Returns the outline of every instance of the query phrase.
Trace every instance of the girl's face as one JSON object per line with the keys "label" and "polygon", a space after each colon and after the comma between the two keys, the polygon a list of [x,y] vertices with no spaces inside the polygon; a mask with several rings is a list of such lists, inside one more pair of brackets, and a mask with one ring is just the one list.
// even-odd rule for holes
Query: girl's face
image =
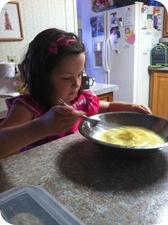
{"label": "girl's face", "polygon": [[51,91],[50,89],[51,96],[50,100],[52,105],[58,104],[57,97],[59,97],[63,99],[66,103],[70,104],[71,102],[77,94],[81,86],[82,78],[83,71],[85,62],[85,53],[80,53],[82,54],[75,55],[71,55],[65,56],[55,70],[51,73],[49,83],[50,81]]}

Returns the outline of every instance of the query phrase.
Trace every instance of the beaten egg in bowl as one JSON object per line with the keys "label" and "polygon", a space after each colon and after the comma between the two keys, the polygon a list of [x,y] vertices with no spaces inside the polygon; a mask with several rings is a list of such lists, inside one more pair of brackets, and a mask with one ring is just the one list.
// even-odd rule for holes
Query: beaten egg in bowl
{"label": "beaten egg in bowl", "polygon": [[[93,126],[87,121],[82,121],[79,126],[79,130],[81,134],[89,140],[95,143],[102,151],[106,151],[112,153],[117,156],[121,157],[132,158],[138,158],[152,156],[155,152],[159,152],[165,150],[168,146],[168,121],[167,119],[152,115],[136,113],[132,112],[111,112],[107,113],[97,114],[90,117],[103,121],[108,125],[104,125],[98,124]],[[111,134],[106,136],[105,134],[106,132]],[[131,127],[131,131],[126,129]],[[105,141],[101,139],[105,137]],[[120,134],[120,128],[122,132]],[[106,140],[109,138],[111,140]],[[115,129],[119,129],[118,131]]]}
{"label": "beaten egg in bowl", "polygon": [[139,146],[148,147],[162,144],[164,143],[164,139],[159,136],[158,134],[153,131],[149,130],[145,128],[137,127],[133,127],[130,126],[126,127],[122,127],[112,128],[105,130],[96,137],[99,140],[108,143],[118,145],[134,147],[141,147]]}

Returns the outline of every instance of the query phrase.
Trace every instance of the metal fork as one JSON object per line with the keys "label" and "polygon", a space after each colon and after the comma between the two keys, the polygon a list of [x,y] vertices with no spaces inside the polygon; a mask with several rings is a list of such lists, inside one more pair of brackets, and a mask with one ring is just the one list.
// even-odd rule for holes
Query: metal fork
{"label": "metal fork", "polygon": [[[101,120],[91,118],[85,115],[82,115],[81,117],[82,119],[87,121],[89,122],[91,126],[102,125],[110,127],[118,126],[117,124],[111,123],[106,122]],[[72,107],[66,103],[63,99],[57,97],[58,102],[62,105],[70,107]]]}

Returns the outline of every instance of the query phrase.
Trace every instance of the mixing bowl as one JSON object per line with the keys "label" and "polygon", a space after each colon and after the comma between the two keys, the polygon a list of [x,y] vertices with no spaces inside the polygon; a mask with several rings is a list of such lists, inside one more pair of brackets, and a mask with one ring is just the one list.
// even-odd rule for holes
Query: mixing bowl
{"label": "mixing bowl", "polygon": [[[146,156],[151,155],[156,152],[160,151],[167,147],[168,147],[168,121],[167,119],[152,115],[143,114],[131,112],[109,112],[111,113],[96,114],[98,115],[91,116],[91,118],[98,119],[103,121],[107,123],[107,126],[100,125],[92,126],[91,125],[88,121],[82,121],[79,126],[79,131],[83,136],[92,141],[100,148],[104,150],[108,150],[114,154],[119,156],[136,157],[142,157]],[[145,128],[155,132],[156,133],[162,138],[163,138],[165,143],[148,147],[141,146],[135,147],[119,145],[107,143],[99,140],[98,135],[99,134],[106,129],[112,128],[114,123],[119,125],[117,126],[129,126]]]}

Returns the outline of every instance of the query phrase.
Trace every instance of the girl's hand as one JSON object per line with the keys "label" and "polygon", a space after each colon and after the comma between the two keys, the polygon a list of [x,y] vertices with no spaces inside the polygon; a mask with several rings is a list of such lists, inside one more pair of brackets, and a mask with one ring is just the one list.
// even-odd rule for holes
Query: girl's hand
{"label": "girl's hand", "polygon": [[147,107],[142,105],[136,104],[130,104],[130,106],[128,106],[128,111],[132,111],[146,114],[152,114],[151,110]]}
{"label": "girl's hand", "polygon": [[48,111],[44,116],[39,119],[41,119],[47,134],[48,135],[54,135],[59,134],[68,130],[74,125],[83,113],[82,111],[78,111],[71,107],[62,106],[58,105],[59,106],[55,106]]}
{"label": "girl's hand", "polygon": [[[117,102],[111,102],[110,101],[109,106],[106,102],[104,103],[101,102],[100,104],[101,110],[103,107],[103,111],[102,109],[101,112],[106,112],[106,111],[110,112],[123,111],[131,111],[141,113],[148,114],[152,114],[151,110],[147,107],[139,104],[136,104],[124,102],[118,101],[119,102],[115,101]],[[107,106],[107,104],[108,105],[108,109]],[[106,103],[106,105],[104,104]]]}

